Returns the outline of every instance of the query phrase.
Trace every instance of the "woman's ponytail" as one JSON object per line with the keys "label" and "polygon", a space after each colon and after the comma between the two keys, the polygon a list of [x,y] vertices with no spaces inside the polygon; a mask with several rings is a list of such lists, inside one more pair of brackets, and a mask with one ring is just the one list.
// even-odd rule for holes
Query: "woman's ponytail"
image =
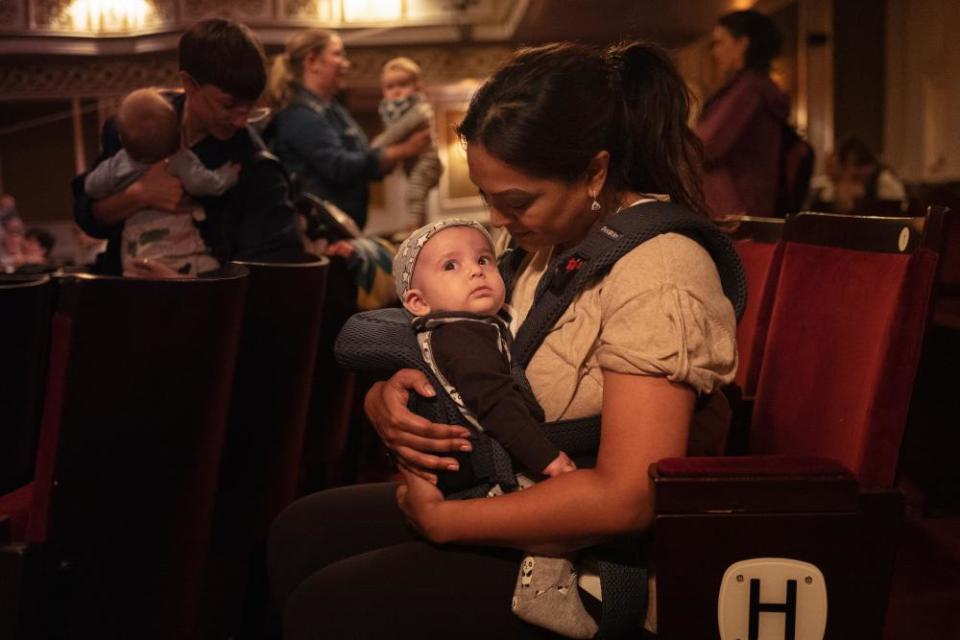
{"label": "woman's ponytail", "polygon": [[295,79],[290,69],[289,60],[289,54],[283,53],[275,56],[268,76],[264,97],[268,105],[275,111],[282,109],[291,101],[293,92],[291,84]]}
{"label": "woman's ponytail", "polygon": [[666,193],[674,201],[700,213],[707,213],[702,188],[702,145],[689,126],[690,100],[687,87],[667,53],[658,46],[641,42],[626,42],[610,47],[604,55],[611,74],[611,85],[615,95],[618,91],[622,102],[617,123],[611,129],[611,146],[615,145],[615,178],[624,188],[643,193]]}
{"label": "woman's ponytail", "polygon": [[275,110],[280,110],[287,106],[293,98],[294,90],[293,84],[302,80],[304,71],[304,63],[307,56],[313,53],[320,53],[329,45],[334,33],[323,29],[315,28],[301,30],[287,41],[284,52],[275,57],[267,80],[267,86],[264,94],[268,105]]}

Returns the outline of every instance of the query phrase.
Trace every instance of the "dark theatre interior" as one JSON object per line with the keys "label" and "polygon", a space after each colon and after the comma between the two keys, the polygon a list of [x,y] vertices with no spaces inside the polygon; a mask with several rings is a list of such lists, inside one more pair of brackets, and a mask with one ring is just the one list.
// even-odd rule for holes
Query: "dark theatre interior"
{"label": "dark theatre interior", "polygon": [[960,67],[960,11],[944,0],[0,0],[0,639],[659,638],[666,640],[960,640],[960,386]]}

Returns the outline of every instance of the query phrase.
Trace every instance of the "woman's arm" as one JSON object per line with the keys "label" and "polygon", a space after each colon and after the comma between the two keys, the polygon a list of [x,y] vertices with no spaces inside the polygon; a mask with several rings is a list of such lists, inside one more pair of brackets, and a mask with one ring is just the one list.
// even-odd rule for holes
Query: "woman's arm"
{"label": "woman's arm", "polygon": [[[98,200],[88,194],[85,187],[86,178],[90,172],[77,175],[72,181],[75,221],[85,233],[96,238],[108,238],[117,231],[118,225],[137,211],[148,206],[160,210],[174,212],[182,195],[182,190],[179,180],[168,174],[163,162],[153,166],[139,179],[120,192]],[[121,148],[115,122],[112,117],[105,123],[101,132],[101,153],[94,166],[94,170],[114,156]]]}
{"label": "woman's arm", "polygon": [[419,155],[428,149],[431,141],[431,132],[427,129],[422,129],[413,133],[402,142],[385,147],[382,151],[380,158],[380,162],[381,170],[385,173],[389,172],[397,162],[410,158],[415,157]]}
{"label": "woman's arm", "polygon": [[559,475],[525,490],[500,497],[458,501],[444,501],[439,491],[416,478],[407,477],[407,485],[397,492],[400,505],[412,522],[433,542],[479,544],[522,548],[536,553],[557,554],[590,545],[604,538],[645,529],[653,519],[652,484],[648,474],[649,466],[659,459],[684,455],[696,394],[688,386],[653,377],[624,374],[605,371],[601,443],[596,467]]}
{"label": "woman's arm", "polygon": [[176,211],[183,194],[183,190],[180,181],[167,172],[165,162],[157,162],[144,175],[121,191],[94,202],[92,211],[95,218],[101,225],[111,225],[122,222],[141,209],[149,208],[172,213]]}
{"label": "woman's arm", "polygon": [[424,452],[470,451],[472,447],[469,441],[470,431],[464,427],[432,423],[408,410],[407,405],[411,392],[427,397],[435,397],[435,392],[422,372],[412,369],[402,369],[384,382],[375,383],[365,397],[364,408],[367,416],[383,442],[397,457],[397,462],[432,484],[437,483],[437,477],[431,470],[456,470],[457,462],[455,458],[443,457]]}

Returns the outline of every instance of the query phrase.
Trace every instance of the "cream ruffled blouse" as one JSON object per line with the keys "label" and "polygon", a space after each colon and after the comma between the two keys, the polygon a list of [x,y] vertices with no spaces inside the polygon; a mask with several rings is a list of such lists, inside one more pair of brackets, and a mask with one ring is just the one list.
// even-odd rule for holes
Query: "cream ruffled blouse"
{"label": "cream ruffled blouse", "polygon": [[[695,241],[680,234],[666,233],[643,243],[620,259],[605,278],[582,292],[565,311],[533,357],[525,372],[549,422],[601,414],[603,385],[602,370],[641,375],[661,376],[687,384],[701,394],[707,394],[732,381],[737,368],[736,321],[733,306],[724,294],[717,268],[705,249]],[[549,265],[552,249],[533,253],[517,280],[511,302],[519,326],[529,311],[537,285]]]}

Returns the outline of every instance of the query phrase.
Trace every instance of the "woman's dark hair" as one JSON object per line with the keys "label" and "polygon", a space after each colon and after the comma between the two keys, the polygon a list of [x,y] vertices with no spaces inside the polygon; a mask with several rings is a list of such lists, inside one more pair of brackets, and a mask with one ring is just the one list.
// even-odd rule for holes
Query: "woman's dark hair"
{"label": "woman's dark hair", "polygon": [[726,29],[736,38],[747,37],[749,41],[744,62],[746,68],[765,71],[770,69],[771,62],[780,52],[782,45],[782,37],[779,30],[775,24],[768,16],[753,10],[745,10],[728,13],[719,19],[718,24]]}
{"label": "woman's dark hair", "polygon": [[255,101],[260,97],[266,82],[266,60],[262,46],[254,34],[246,25],[223,19],[211,19],[197,23],[184,33],[180,40],[178,49],[179,69],[186,72],[199,84],[212,84],[231,96],[242,100]]}
{"label": "woman's dark hair", "polygon": [[560,43],[520,50],[477,91],[457,132],[466,143],[480,143],[492,156],[525,173],[543,178],[572,182],[585,176],[590,161],[603,149],[611,153],[604,198],[610,205],[617,195],[626,191],[668,194],[672,200],[697,212],[706,211],[700,179],[702,145],[688,126],[689,96],[686,86],[666,52],[653,44],[629,42],[612,46],[605,52],[583,45]]}

